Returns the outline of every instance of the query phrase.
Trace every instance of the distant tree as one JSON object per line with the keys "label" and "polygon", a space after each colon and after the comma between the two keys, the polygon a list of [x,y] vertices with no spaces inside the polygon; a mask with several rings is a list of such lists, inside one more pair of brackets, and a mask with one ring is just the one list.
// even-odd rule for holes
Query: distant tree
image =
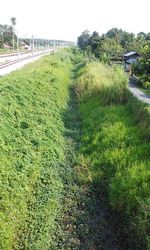
{"label": "distant tree", "polygon": [[99,58],[101,54],[101,37],[100,37],[98,32],[94,31],[88,40],[88,46],[92,47],[91,48],[92,53],[94,54],[96,58]]}
{"label": "distant tree", "polygon": [[90,32],[87,30],[83,31],[82,33],[78,38],[78,42],[77,42],[80,49],[84,50],[88,44],[88,40],[90,37]]}
{"label": "distant tree", "polygon": [[78,46],[87,53],[91,58],[91,53],[97,58],[102,61],[106,62],[110,62],[112,60],[117,60],[121,58],[124,53],[131,51],[136,51],[140,53],[141,49],[145,46],[146,42],[150,40],[150,33],[147,34],[143,32],[140,32],[136,38],[135,34],[124,31],[121,29],[115,28],[111,28],[107,33],[102,35],[103,36],[99,36],[98,32],[94,31],[90,37],[89,31],[84,31],[78,38]]}
{"label": "distant tree", "polygon": [[0,48],[3,48],[4,43],[6,43],[10,45],[12,45],[12,36],[13,32],[12,27],[11,25],[3,24],[5,25],[0,24]]}
{"label": "distant tree", "polygon": [[121,45],[116,41],[115,37],[111,38],[107,37],[106,36],[102,43],[102,49],[103,53],[105,53],[110,60],[116,60],[121,57],[123,53],[123,49]]}
{"label": "distant tree", "polygon": [[147,32],[146,39],[146,40],[150,40],[150,31],[148,34]]}
{"label": "distant tree", "polygon": [[146,33],[142,32],[140,32],[137,34],[137,38],[138,38],[141,39],[139,38],[146,39]]}
{"label": "distant tree", "polygon": [[149,87],[150,89],[150,41],[147,41],[146,43],[140,51],[140,53],[141,57],[137,60],[139,61],[133,65],[133,70],[136,75],[139,76],[139,80],[140,79],[142,84],[146,87]]}
{"label": "distant tree", "polygon": [[11,21],[13,32],[12,41],[13,39],[13,50],[14,52],[15,42],[15,29],[16,23],[16,19],[17,18],[13,17],[12,16]]}
{"label": "distant tree", "polygon": [[121,37],[120,44],[124,49],[125,52],[127,52],[131,50],[134,50],[134,46],[136,41],[135,36],[133,33],[131,33],[124,31],[126,32],[123,32]]}
{"label": "distant tree", "polygon": [[5,30],[4,25],[0,24],[0,48],[3,48],[4,39],[3,35]]}
{"label": "distant tree", "polygon": [[120,43],[121,38],[123,33],[124,33],[122,29],[114,28],[110,29],[106,34],[106,36],[110,38],[114,38],[116,41],[116,42]]}

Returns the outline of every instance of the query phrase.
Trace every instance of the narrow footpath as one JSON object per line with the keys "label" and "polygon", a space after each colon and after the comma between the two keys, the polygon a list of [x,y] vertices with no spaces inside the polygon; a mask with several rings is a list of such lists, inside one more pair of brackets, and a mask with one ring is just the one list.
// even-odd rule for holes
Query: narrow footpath
{"label": "narrow footpath", "polygon": [[130,77],[129,80],[129,84],[128,88],[133,95],[134,96],[136,97],[141,101],[145,103],[150,105],[150,97],[148,96],[143,92],[137,88],[137,82],[135,78],[134,77]]}

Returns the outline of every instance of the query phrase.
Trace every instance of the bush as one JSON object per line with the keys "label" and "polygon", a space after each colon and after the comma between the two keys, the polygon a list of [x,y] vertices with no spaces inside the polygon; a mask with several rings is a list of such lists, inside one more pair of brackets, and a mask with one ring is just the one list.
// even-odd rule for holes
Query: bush
{"label": "bush", "polygon": [[145,88],[149,87],[150,83],[149,85],[150,79],[150,43],[148,40],[145,45],[142,47],[140,52],[141,56],[135,64],[133,64],[133,71],[136,76],[138,76],[139,80],[140,80],[141,84],[144,88],[147,87]]}
{"label": "bush", "polygon": [[147,81],[143,83],[143,87],[147,89],[150,89],[150,82],[148,81]]}

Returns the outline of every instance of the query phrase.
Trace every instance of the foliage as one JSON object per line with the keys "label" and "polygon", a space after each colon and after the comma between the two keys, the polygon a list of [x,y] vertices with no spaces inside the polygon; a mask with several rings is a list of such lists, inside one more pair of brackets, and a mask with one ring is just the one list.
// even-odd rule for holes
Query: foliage
{"label": "foliage", "polygon": [[138,77],[142,86],[146,88],[149,88],[150,86],[150,42],[147,42],[140,51],[141,56],[138,60],[133,66],[133,71]]}
{"label": "foliage", "polygon": [[13,16],[11,19],[12,28],[13,32],[12,41],[13,46],[13,50],[14,52],[15,44],[15,40],[14,36],[15,32],[16,20],[15,16],[14,18]]}
{"label": "foliage", "polygon": [[14,17],[11,18],[12,27],[15,27],[16,25],[16,18]]}
{"label": "foliage", "polygon": [[83,31],[82,33],[78,38],[78,45],[83,51],[87,45],[88,40],[90,37],[89,31],[87,30]]}
{"label": "foliage", "polygon": [[107,37],[102,41],[102,50],[104,54],[105,52],[110,61],[111,59],[113,60],[117,60],[123,53],[123,49],[121,45],[117,42],[115,38],[111,38]]}
{"label": "foliage", "polygon": [[136,38],[135,34],[124,31],[121,29],[116,28],[112,28],[105,34],[101,36],[95,31],[90,35],[89,31],[84,31],[78,38],[78,44],[79,48],[85,52],[86,51],[89,53],[93,53],[95,57],[99,59],[100,61],[109,63],[112,61],[121,61],[122,55],[127,52],[135,50],[135,51],[140,52],[141,49],[150,38],[149,33],[147,34],[143,32],[140,32]]}
{"label": "foliage", "polygon": [[97,58],[99,58],[101,54],[101,39],[98,33],[99,32],[94,31],[92,35],[89,37],[87,45],[89,46],[90,49],[91,47],[91,51],[95,56]]}
{"label": "foliage", "polygon": [[[149,200],[150,186],[149,157],[150,145],[149,141],[150,129],[149,125],[150,117],[150,111],[148,107],[130,96],[126,88],[127,79],[120,67],[105,66],[95,61],[91,62],[73,47],[72,53],[68,50],[48,56],[33,64],[27,66],[22,70],[15,72],[8,76],[0,79],[0,91],[1,95],[0,110],[1,115],[0,120],[1,131],[0,142],[0,156],[1,160],[0,177],[0,213],[1,217],[0,224],[0,246],[1,250],[20,249],[46,250],[51,249],[95,249],[99,247],[108,249],[109,242],[105,248],[103,241],[107,241],[108,232],[112,231],[109,223],[107,226],[106,209],[100,209],[99,203],[103,203],[104,196],[101,192],[101,187],[107,191],[108,202],[116,213],[127,215],[126,229],[130,236],[134,235],[133,244],[125,249],[146,249],[146,240],[150,241],[148,236],[149,224]],[[77,96],[70,94],[75,89],[70,84],[75,74],[77,76],[75,88]],[[100,193],[97,199],[96,195],[97,189]],[[72,71],[72,63],[76,64]]]}
{"label": "foliage", "polygon": [[67,180],[66,169],[66,160],[65,156],[67,149],[64,137],[65,128],[62,119],[62,114],[65,110],[67,106],[68,96],[68,89],[70,82],[71,59],[67,51],[53,56],[48,56],[33,64],[27,66],[22,70],[13,73],[5,77],[0,79],[0,91],[1,95],[0,110],[1,115],[0,122],[1,131],[0,144],[0,157],[1,161],[0,176],[0,213],[1,217],[0,224],[0,249],[4,250],[17,249],[51,249],[54,243],[54,236],[56,232],[56,219],[62,206],[63,187]]}
{"label": "foliage", "polygon": [[110,29],[106,34],[106,37],[110,38],[112,40],[113,38],[116,42],[118,46],[119,44],[124,51],[128,51],[133,50],[134,45],[135,47],[136,40],[135,35],[132,33],[127,32],[122,30],[123,29],[114,28]]}
{"label": "foliage", "polygon": [[[78,78],[77,89],[77,93],[79,97],[80,112],[82,129],[81,146],[80,153],[82,156],[82,162],[85,162],[89,169],[89,175],[92,182],[98,189],[102,186],[107,190],[108,200],[113,209],[118,213],[124,214],[128,218],[126,222],[126,230],[129,232],[128,237],[133,238],[129,246],[125,246],[129,249],[148,249],[149,224],[150,172],[149,167],[150,161],[149,157],[150,147],[149,137],[150,133],[149,127],[150,111],[145,104],[142,104],[129,94],[125,95],[125,100],[120,89],[123,90],[125,85],[124,78],[120,79],[120,71],[114,74],[112,69],[108,74],[108,68],[100,65],[97,71],[92,63],[85,67],[86,71],[82,70],[83,74]],[[105,88],[102,86],[106,83],[107,91],[107,102],[105,98]],[[113,73],[113,77],[109,76]],[[117,81],[119,83],[116,88]],[[113,95],[113,90],[115,90]]]}
{"label": "foliage", "polygon": [[[13,31],[13,27],[11,25],[3,24],[5,25],[0,24],[0,48],[3,48],[3,44],[6,43],[9,45],[12,45],[12,39]],[[15,38],[16,41],[16,35],[14,36]]]}

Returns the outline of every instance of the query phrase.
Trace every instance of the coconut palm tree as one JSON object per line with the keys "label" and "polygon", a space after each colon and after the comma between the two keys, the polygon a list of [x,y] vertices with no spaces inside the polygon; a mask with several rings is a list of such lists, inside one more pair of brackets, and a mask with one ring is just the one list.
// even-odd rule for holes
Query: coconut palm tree
{"label": "coconut palm tree", "polygon": [[17,18],[13,17],[12,16],[11,21],[13,32],[13,39],[12,37],[13,41],[13,52],[14,50],[14,36],[16,23],[16,19]]}

